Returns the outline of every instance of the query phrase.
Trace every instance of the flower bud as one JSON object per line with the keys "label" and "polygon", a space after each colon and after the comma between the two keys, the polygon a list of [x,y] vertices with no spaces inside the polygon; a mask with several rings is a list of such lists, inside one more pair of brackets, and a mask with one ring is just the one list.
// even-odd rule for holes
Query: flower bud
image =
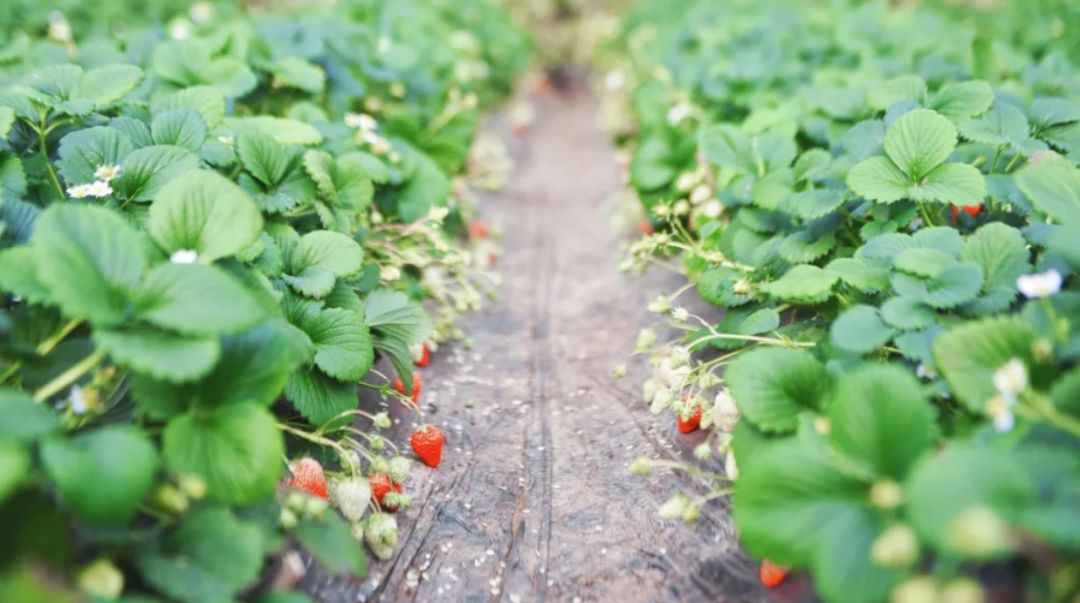
{"label": "flower bud", "polygon": [[884,480],[876,482],[872,485],[869,496],[871,504],[877,508],[886,510],[895,508],[902,504],[904,499],[904,493],[900,484],[890,480]]}
{"label": "flower bud", "polygon": [[691,501],[684,495],[680,493],[675,495],[658,508],[658,516],[663,519],[681,519],[686,511],[686,507]]}
{"label": "flower bud", "polygon": [[115,600],[121,595],[124,585],[124,574],[108,559],[100,558],[81,568],[76,577],[76,581],[81,592],[86,595],[106,600]]}
{"label": "flower bud", "polygon": [[967,577],[962,577],[951,580],[943,587],[940,593],[939,603],[983,603],[985,600],[985,594],[983,589],[979,583]]}
{"label": "flower bud", "polygon": [[882,567],[901,570],[911,567],[919,558],[919,547],[917,538],[913,530],[905,524],[895,524],[888,528],[874,540],[871,550],[871,557],[875,563]]}
{"label": "flower bud", "polygon": [[976,505],[965,510],[951,521],[946,528],[946,542],[949,548],[967,557],[982,560],[995,557],[1010,550],[1013,544],[1008,525],[1001,516],[992,509],[983,505]]}
{"label": "flower bud", "polygon": [[930,576],[917,576],[908,579],[897,586],[892,592],[889,599],[889,603],[940,603],[938,583]]}
{"label": "flower bud", "polygon": [[632,461],[629,467],[630,472],[636,475],[648,475],[652,469],[652,462],[646,457],[638,457]]}

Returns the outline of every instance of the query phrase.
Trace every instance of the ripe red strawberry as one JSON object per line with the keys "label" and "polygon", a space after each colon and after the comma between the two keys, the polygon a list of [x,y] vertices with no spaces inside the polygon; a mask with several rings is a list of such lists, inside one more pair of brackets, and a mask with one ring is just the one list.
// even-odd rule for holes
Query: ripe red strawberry
{"label": "ripe red strawberry", "polygon": [[782,566],[776,564],[767,559],[763,559],[759,571],[759,577],[762,584],[770,589],[778,586],[785,581],[788,574],[788,569]]}
{"label": "ripe red strawberry", "polygon": [[323,499],[328,499],[328,487],[326,478],[322,467],[316,460],[309,458],[303,458],[288,465],[291,475],[286,482],[285,487],[298,489]]}
{"label": "ripe red strawberry", "polygon": [[983,208],[982,204],[976,204],[974,205],[965,205],[961,207],[954,205],[951,206],[952,218],[953,222],[957,223],[959,218],[959,214],[961,210],[968,214],[971,218],[976,219],[981,213]]}
{"label": "ripe red strawberry", "polygon": [[444,442],[444,438],[443,434],[439,428],[429,425],[425,425],[417,429],[411,436],[411,445],[414,451],[421,461],[426,465],[433,468],[437,467],[441,461]]}
{"label": "ripe red strawberry", "polygon": [[469,224],[468,231],[470,237],[474,239],[486,239],[490,238],[490,231],[486,222],[479,220],[474,220]]}
{"label": "ripe red strawberry", "polygon": [[700,425],[702,416],[702,409],[700,405],[695,407],[693,414],[689,418],[684,420],[682,414],[677,414],[677,425],[680,432],[685,434],[690,433],[698,429]]}
{"label": "ripe red strawberry", "polygon": [[403,395],[408,395],[414,403],[417,402],[420,396],[423,385],[422,377],[419,371],[413,371],[413,381],[411,393],[407,393],[405,387],[404,383],[400,377],[396,379],[394,386],[397,392]]}
{"label": "ripe red strawberry", "polygon": [[429,364],[430,360],[430,349],[427,343],[425,342],[418,345],[413,354],[415,366],[423,368]]}
{"label": "ripe red strawberry", "polygon": [[[383,498],[391,492],[400,493],[403,491],[401,484],[395,483],[387,473],[377,472],[368,476],[368,480],[371,487],[372,496],[376,502],[382,507]],[[383,507],[389,511],[397,511],[396,506],[392,508],[388,507]]]}
{"label": "ripe red strawberry", "polygon": [[654,234],[655,230],[651,222],[647,219],[642,218],[638,225],[638,229],[641,234],[646,235],[650,235]]}

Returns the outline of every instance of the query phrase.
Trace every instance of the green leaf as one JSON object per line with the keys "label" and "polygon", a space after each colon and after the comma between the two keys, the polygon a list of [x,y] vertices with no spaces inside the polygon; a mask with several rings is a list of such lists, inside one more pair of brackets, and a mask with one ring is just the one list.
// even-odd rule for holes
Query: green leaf
{"label": "green leaf", "polygon": [[896,104],[904,101],[920,103],[927,94],[927,84],[923,79],[915,75],[902,75],[875,86],[867,92],[866,101],[871,107],[879,111],[884,111]]}
{"label": "green leaf", "polygon": [[826,600],[838,603],[864,603],[887,600],[889,594],[902,577],[901,572],[881,567],[872,561],[873,543],[883,528],[881,520],[872,510],[865,507],[850,507],[845,509],[830,523],[828,531],[821,535],[821,541],[813,564],[814,584]]}
{"label": "green leaf", "polygon": [[889,286],[888,273],[886,269],[871,265],[864,261],[856,258],[839,258],[829,263],[825,268],[826,272],[837,277],[846,284],[858,290],[868,292],[881,291]]}
{"label": "green leaf", "polygon": [[191,335],[213,335],[239,332],[251,326],[263,318],[260,306],[247,290],[223,270],[217,267],[194,264],[183,265],[166,263],[158,266],[151,271],[135,293],[136,316],[160,327]]}
{"label": "green leaf", "polygon": [[374,351],[371,334],[367,325],[353,312],[341,309],[331,308],[309,316],[299,325],[310,337],[315,346],[315,364],[328,375],[340,381],[359,381],[371,370],[374,360]]}
{"label": "green leaf", "polygon": [[13,126],[16,120],[16,114],[13,108],[5,106],[0,106],[0,140],[6,139],[10,133]]}
{"label": "green leaf", "polygon": [[1023,318],[1014,315],[997,317],[968,323],[952,329],[937,338],[933,346],[933,351],[938,367],[956,398],[972,411],[982,412],[990,399],[998,393],[993,384],[993,374],[1013,358],[1020,359],[1030,369],[1034,364],[1032,349],[1035,333]]}
{"label": "green leaf", "polygon": [[21,443],[12,440],[0,439],[0,503],[4,502],[8,497],[23,481],[29,473],[33,465],[33,458],[26,446]]}
{"label": "green leaf", "polygon": [[316,299],[322,299],[333,291],[336,281],[334,274],[328,270],[317,267],[310,267],[303,269],[298,275],[282,275],[282,279],[301,295]]}
{"label": "green leaf", "polygon": [[825,216],[839,208],[846,200],[846,192],[838,189],[819,189],[800,192],[789,197],[782,203],[780,209],[787,213],[806,220],[813,220]]}
{"label": "green leaf", "polygon": [[934,413],[917,380],[909,371],[897,365],[865,365],[839,379],[834,398],[829,408],[830,430],[828,436],[833,447],[870,476],[903,479],[914,462],[930,447]]}
{"label": "green leaf", "polygon": [[216,338],[190,338],[145,327],[136,327],[122,331],[95,331],[93,336],[95,343],[106,351],[114,361],[137,372],[170,382],[179,383],[195,380],[210,372],[220,355],[220,345]]}
{"label": "green leaf", "polygon": [[885,152],[898,168],[908,176],[911,181],[919,181],[947,159],[957,144],[957,129],[948,119],[933,111],[925,109],[917,109],[903,115],[893,122],[887,131],[884,143]]}
{"label": "green leaf", "polygon": [[425,155],[417,153],[415,159],[417,167],[405,185],[399,191],[397,198],[397,211],[403,221],[409,223],[417,221],[425,217],[429,214],[432,207],[444,206],[451,191],[450,183],[446,176],[436,163]]}
{"label": "green leaf", "polygon": [[957,263],[955,256],[933,248],[918,247],[902,250],[893,259],[894,267],[904,272],[926,278],[932,278],[948,267]]}
{"label": "green leaf", "polygon": [[258,579],[263,563],[263,540],[259,528],[253,524],[237,520],[227,508],[211,507],[198,510],[185,517],[179,526],[162,538],[153,540],[133,558],[144,580],[173,599],[186,603],[220,603],[234,600],[235,596]]}
{"label": "green leaf", "polygon": [[978,80],[957,82],[947,84],[931,97],[928,106],[950,119],[955,121],[983,114],[991,107],[994,101],[993,89],[988,83]]}
{"label": "green leaf", "polygon": [[134,516],[138,506],[153,485],[160,464],[156,448],[143,434],[133,428],[110,426],[78,435],[72,438],[55,438],[42,443],[41,456],[45,470],[56,485],[64,501],[82,517],[92,522],[105,523],[125,522]]}
{"label": "green leaf", "polygon": [[102,108],[120,99],[136,88],[143,76],[142,70],[134,65],[122,64],[114,64],[95,68],[85,72],[82,76],[72,95],[75,98],[90,100],[98,108]]}
{"label": "green leaf", "polygon": [[339,576],[363,577],[367,569],[367,559],[362,548],[351,535],[349,526],[335,514],[327,513],[321,520],[305,520],[294,528],[293,533],[302,546],[315,557],[323,568],[332,575]]}
{"label": "green leaf", "polygon": [[1008,520],[1016,517],[1032,495],[1030,481],[1022,466],[1010,452],[989,447],[977,448],[962,444],[954,444],[938,454],[926,457],[912,472],[907,485],[908,516],[920,537],[941,551],[961,553],[950,537],[950,525],[962,513],[976,507],[989,507]]}
{"label": "green leaf", "polygon": [[916,201],[934,201],[956,205],[975,204],[981,204],[987,193],[985,178],[979,170],[972,165],[957,163],[950,163],[939,166],[929,173],[923,181],[913,186],[908,193],[908,197]]}
{"label": "green leaf", "polygon": [[757,173],[750,137],[737,126],[726,124],[719,124],[702,128],[698,131],[698,146],[707,159],[715,165],[722,168],[729,168],[744,173]]}
{"label": "green leaf", "polygon": [[364,160],[354,153],[347,154],[335,160],[329,153],[311,150],[305,153],[304,158],[305,171],[314,180],[321,195],[332,204],[353,209],[362,209],[370,203],[374,194],[374,188],[371,179],[368,175]]}
{"label": "green leaf", "polygon": [[1022,168],[1015,176],[1016,184],[1038,210],[1047,214],[1062,224],[1080,224],[1080,171],[1066,159],[1055,154],[1043,157],[1037,162]]}
{"label": "green leaf", "polygon": [[826,255],[836,244],[836,238],[830,233],[819,236],[807,230],[799,230],[792,233],[783,238],[777,250],[778,254],[785,260],[791,262],[811,262]]}
{"label": "green leaf", "polygon": [[909,187],[909,178],[891,161],[887,157],[874,156],[864,160],[852,168],[848,174],[847,185],[855,193],[864,198],[882,203],[892,203],[903,199],[907,196]]}
{"label": "green leaf", "polygon": [[936,323],[937,317],[933,310],[915,298],[906,296],[897,296],[887,300],[881,307],[881,316],[889,325],[904,330],[912,330],[926,328]]}
{"label": "green leaf", "polygon": [[175,146],[153,145],[135,150],[124,159],[121,174],[116,188],[122,196],[132,201],[149,201],[155,198],[166,184],[181,175],[199,167],[199,160],[197,156],[183,148]]}
{"label": "green leaf", "polygon": [[236,254],[252,245],[258,238],[263,226],[262,216],[254,202],[245,192],[226,178],[208,170],[194,170],[174,179],[163,187],[150,209],[147,225],[148,232],[167,253],[183,250],[196,250],[200,262],[207,263]]}
{"label": "green leaf", "polygon": [[271,498],[276,484],[283,470],[284,441],[274,416],[264,408],[250,403],[237,403],[209,410],[198,410],[178,416],[170,421],[163,434],[163,454],[170,470],[196,475],[206,481],[208,499],[228,504],[241,505],[252,504]]}
{"label": "green leaf", "polygon": [[74,131],[61,139],[58,152],[59,158],[57,165],[60,174],[68,185],[72,186],[91,183],[97,180],[95,173],[101,166],[121,165],[123,161],[134,149],[132,142],[127,136],[114,128],[99,126]]}
{"label": "green leaf", "polygon": [[[1080,416],[1080,367],[1076,367],[1055,382],[1049,394],[1050,400],[1060,409],[1068,413],[1075,415]],[[1,427],[0,429],[0,436],[4,435]],[[2,414],[0,414],[0,419],[3,419]]]}
{"label": "green leaf", "polygon": [[795,266],[778,279],[762,286],[761,290],[772,297],[780,300],[811,304],[822,303],[831,297],[832,289],[838,279],[835,275],[827,272],[816,266],[801,264]]}
{"label": "green leaf", "polygon": [[998,146],[1022,142],[1028,139],[1030,127],[1027,119],[1021,110],[1009,103],[997,102],[989,112],[977,119],[970,119],[962,121],[959,126],[960,132],[964,138],[979,143]]}
{"label": "green leaf", "polygon": [[314,95],[321,93],[325,85],[326,75],[322,68],[310,62],[295,56],[286,56],[276,59],[269,69],[275,75],[274,83],[278,85],[293,87]]}
{"label": "green leaf", "polygon": [[215,128],[223,122],[225,114],[225,99],[221,91],[209,86],[193,86],[178,91],[174,93],[156,98],[151,105],[152,112],[156,114],[178,109],[193,109],[199,113],[208,128]]}
{"label": "green leaf", "polygon": [[55,412],[46,406],[36,403],[31,396],[20,390],[0,389],[0,441],[7,440],[22,442],[30,442],[59,431],[60,423]]}
{"label": "green leaf", "polygon": [[798,424],[798,414],[804,410],[821,408],[833,383],[824,366],[809,353],[804,351],[779,348],[759,348],[738,356],[729,366],[725,374],[725,379],[742,415],[756,427],[763,431],[773,433],[793,432]]}
{"label": "green leaf", "polygon": [[175,146],[184,148],[195,153],[199,152],[207,138],[208,132],[207,125],[198,112],[193,109],[177,109],[155,114],[151,125],[151,131],[154,144]]}
{"label": "green leaf", "polygon": [[139,282],[144,265],[144,248],[140,234],[114,212],[98,206],[55,204],[44,211],[37,220],[31,242],[37,266],[37,278],[50,292],[52,298],[68,316],[87,320],[100,326],[111,326],[123,322],[127,315],[128,292]]}
{"label": "green leaf", "polygon": [[227,125],[235,131],[249,131],[254,130],[270,136],[279,143],[289,145],[317,145],[323,141],[323,136],[315,127],[297,120],[285,118],[262,115],[253,117],[230,117],[225,120]]}
{"label": "green leaf", "polygon": [[330,378],[317,369],[295,372],[285,388],[285,396],[293,405],[312,425],[320,426],[337,417],[342,413],[356,408],[359,403],[355,384],[340,381]]}
{"label": "green leaf", "polygon": [[777,563],[799,566],[809,566],[818,554],[828,555],[830,551],[822,549],[829,533],[849,524],[845,519],[863,505],[868,488],[864,483],[845,474],[838,469],[824,447],[812,445],[797,437],[764,448],[751,465],[742,468],[735,490],[733,512],[742,542],[754,557],[767,557]]}
{"label": "green leaf", "polygon": [[881,120],[867,120],[856,124],[844,134],[841,140],[841,145],[858,161],[878,154],[883,151],[883,146],[886,129],[885,123]]}
{"label": "green leaf", "polygon": [[988,313],[1005,311],[1011,305],[1017,296],[1016,281],[1019,276],[1026,274],[1030,271],[1029,254],[1023,235],[1016,229],[1003,223],[995,222],[980,227],[966,242],[963,251],[963,258],[979,265],[983,269],[984,279],[981,297],[973,302],[971,309],[978,313]]}
{"label": "green leaf", "polygon": [[295,273],[311,268],[325,270],[335,277],[345,277],[359,272],[363,266],[363,248],[353,239],[342,234],[330,231],[313,231],[302,236],[289,254],[287,263],[290,272]]}
{"label": "green leaf", "polygon": [[273,188],[282,183],[293,168],[295,160],[295,154],[268,134],[258,131],[250,131],[242,134],[237,138],[236,149],[239,157],[246,170],[267,188]]}
{"label": "green leaf", "polygon": [[873,351],[888,343],[896,333],[890,326],[883,321],[876,307],[864,305],[854,305],[840,314],[830,328],[830,340],[835,347],[852,353],[865,354]]}
{"label": "green leaf", "polygon": [[920,300],[932,307],[939,309],[949,309],[971,301],[977,297],[983,286],[983,274],[982,269],[979,265],[972,262],[963,262],[945,268],[927,282],[927,292]]}
{"label": "green leaf", "polygon": [[53,303],[52,294],[38,278],[35,254],[32,248],[28,246],[19,246],[0,250],[0,290],[19,296],[30,302],[47,305]]}
{"label": "green leaf", "polygon": [[735,293],[734,284],[740,281],[745,281],[745,277],[739,272],[729,268],[718,267],[708,269],[700,274],[697,279],[697,291],[705,301],[720,307],[734,307],[747,303],[752,299],[750,295]]}

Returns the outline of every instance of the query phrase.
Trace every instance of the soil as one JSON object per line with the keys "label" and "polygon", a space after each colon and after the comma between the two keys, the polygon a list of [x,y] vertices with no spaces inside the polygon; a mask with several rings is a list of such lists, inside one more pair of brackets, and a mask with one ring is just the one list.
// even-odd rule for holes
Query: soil
{"label": "soil", "polygon": [[[657,273],[635,278],[618,273],[616,249],[626,234],[617,232],[604,202],[624,187],[608,136],[597,127],[595,98],[581,89],[549,96],[537,102],[537,118],[528,137],[510,141],[516,167],[505,189],[483,202],[485,217],[504,231],[500,297],[463,325],[476,342],[471,351],[455,345],[440,350],[424,373],[424,421],[439,424],[448,438],[443,463],[436,471],[417,464],[406,484],[414,505],[397,514],[401,539],[392,560],[372,563],[367,578],[359,584],[332,579],[312,567],[302,586],[320,602],[380,601],[681,601],[742,602],[805,599],[806,583],[798,578],[768,593],[757,583],[757,565],[744,558],[735,539],[725,500],[708,505],[696,525],[660,520],[655,511],[677,488],[703,494],[703,484],[663,471],[643,478],[629,474],[628,463],[635,457],[686,458],[704,434],[679,435],[671,415],[651,416],[641,399],[640,385],[646,373],[642,361],[631,362],[629,377],[616,382],[611,369],[627,359],[639,329],[652,321],[644,307],[656,294],[679,287],[681,276]],[[395,441],[405,445],[419,416],[395,404]]]}

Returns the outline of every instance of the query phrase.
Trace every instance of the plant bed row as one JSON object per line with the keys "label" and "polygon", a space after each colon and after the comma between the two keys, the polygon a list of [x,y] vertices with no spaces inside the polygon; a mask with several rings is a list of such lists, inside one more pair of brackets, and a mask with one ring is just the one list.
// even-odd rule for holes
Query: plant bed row
{"label": "plant bed row", "polygon": [[[636,352],[651,359],[643,394],[654,412],[675,412],[680,430],[712,429],[699,455],[726,458],[726,472],[705,474],[715,492],[696,498],[679,493],[660,509],[662,516],[693,521],[707,501],[730,493],[741,542],[762,564],[762,582],[777,587],[789,569],[809,571],[822,598],[839,602],[1028,600],[1071,601],[1080,589],[1080,291],[1075,276],[1080,260],[1080,73],[1070,38],[1077,23],[1048,2],[1008,3],[999,12],[850,2],[700,2],[672,11],[667,2],[639,2],[605,56],[604,117],[626,148],[630,194],[647,216],[622,268],[635,272],[657,263],[686,274],[689,285],[649,305],[679,337],[664,341],[653,328],[641,332]],[[693,291],[725,312],[720,323],[690,313],[678,298]],[[640,474],[665,465],[643,457],[631,467]]]}
{"label": "plant bed row", "polygon": [[[67,16],[21,1],[0,10],[0,521],[8,530],[0,560],[0,591],[11,600],[303,601],[287,571],[296,559],[266,563],[298,544],[333,574],[363,576],[367,562],[361,541],[380,559],[391,555],[398,536],[393,512],[410,502],[402,487],[412,463],[379,433],[391,426],[389,416],[357,409],[358,387],[376,390],[388,403],[417,404],[423,387],[420,372],[437,343],[463,338],[455,317],[479,306],[494,284],[489,268],[496,249],[476,212],[465,178],[480,115],[507,95],[529,56],[529,43],[499,7],[482,0],[311,3],[288,10],[239,9],[235,4],[120,0],[93,12],[76,8]],[[444,436],[436,427],[421,426],[410,441],[417,459],[431,468],[440,464]],[[374,367],[384,357],[395,374],[387,377]]]}

